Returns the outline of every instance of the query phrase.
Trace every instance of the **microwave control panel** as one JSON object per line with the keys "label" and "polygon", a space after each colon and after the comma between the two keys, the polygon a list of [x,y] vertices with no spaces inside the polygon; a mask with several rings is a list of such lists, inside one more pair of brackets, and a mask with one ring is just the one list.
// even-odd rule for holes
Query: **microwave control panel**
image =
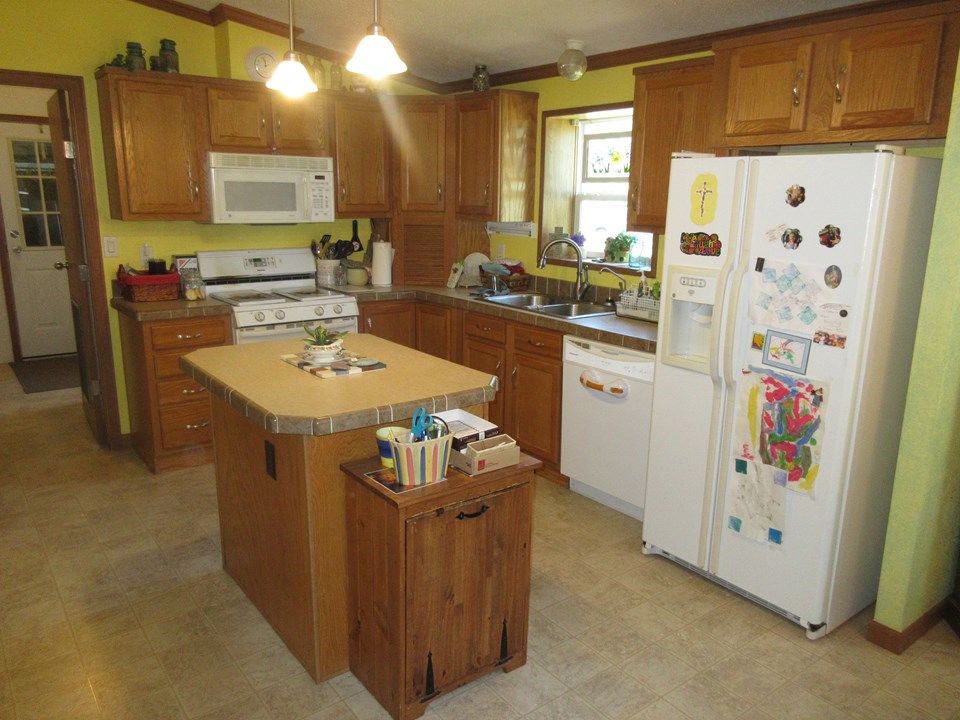
{"label": "microwave control panel", "polygon": [[312,173],[308,182],[308,194],[307,201],[309,206],[310,222],[332,222],[334,218],[334,195],[333,172],[329,172],[316,172]]}

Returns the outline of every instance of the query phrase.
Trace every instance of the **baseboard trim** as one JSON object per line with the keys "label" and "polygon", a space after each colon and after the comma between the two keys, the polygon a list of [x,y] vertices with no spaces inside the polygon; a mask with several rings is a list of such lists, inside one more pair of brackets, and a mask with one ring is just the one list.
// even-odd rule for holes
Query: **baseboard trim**
{"label": "baseboard trim", "polygon": [[[897,631],[874,620],[868,625],[866,635],[867,640],[895,654],[901,654],[942,619],[946,618],[956,630],[960,625],[960,608],[949,598],[942,601],[929,610],[909,626],[902,631]],[[950,619],[951,613],[955,619]]]}

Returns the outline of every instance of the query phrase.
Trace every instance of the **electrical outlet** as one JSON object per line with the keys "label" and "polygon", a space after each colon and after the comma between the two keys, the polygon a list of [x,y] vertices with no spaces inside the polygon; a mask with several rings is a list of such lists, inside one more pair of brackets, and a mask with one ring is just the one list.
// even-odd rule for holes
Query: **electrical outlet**
{"label": "electrical outlet", "polygon": [[502,260],[505,256],[505,244],[501,243],[497,245],[497,258]]}
{"label": "electrical outlet", "polygon": [[103,239],[103,253],[105,257],[116,257],[119,255],[118,246],[118,242],[116,237],[105,236]]}

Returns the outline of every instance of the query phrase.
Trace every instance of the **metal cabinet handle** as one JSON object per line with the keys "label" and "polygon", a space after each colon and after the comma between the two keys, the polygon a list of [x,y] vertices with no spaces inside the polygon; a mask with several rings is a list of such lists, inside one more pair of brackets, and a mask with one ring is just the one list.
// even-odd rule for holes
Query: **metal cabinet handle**
{"label": "metal cabinet handle", "polygon": [[368,317],[367,320],[367,325],[369,326],[367,327],[372,329],[373,324],[372,320],[374,319],[372,317]]}
{"label": "metal cabinet handle", "polygon": [[517,384],[517,377],[518,367],[516,366],[515,365],[511,373],[512,385],[515,388]]}
{"label": "metal cabinet handle", "polygon": [[185,388],[181,390],[181,394],[186,395],[190,395],[205,392],[207,388],[201,387],[197,389],[193,389]]}
{"label": "metal cabinet handle", "polygon": [[183,427],[188,430],[196,430],[205,428],[210,425],[210,421],[206,421],[199,424],[187,424]]}
{"label": "metal cabinet handle", "polygon": [[341,179],[340,186],[340,196],[343,200],[346,196],[347,189],[346,187],[346,183],[342,180]]}
{"label": "metal cabinet handle", "polygon": [[485,184],[484,193],[484,200],[485,202],[489,200],[490,183],[489,182]]}
{"label": "metal cabinet handle", "polygon": [[457,514],[456,517],[457,520],[471,519],[479,517],[490,509],[486,504],[482,504],[478,512],[472,513],[466,513],[462,511]]}
{"label": "metal cabinet handle", "polygon": [[443,196],[443,192],[442,183],[438,183],[437,188],[437,201],[441,203]]}
{"label": "metal cabinet handle", "polygon": [[260,111],[260,130],[259,134],[262,139],[266,126],[266,119],[265,115],[263,111]]}
{"label": "metal cabinet handle", "polygon": [[543,342],[536,342],[531,339],[528,339],[527,342],[531,345],[538,348],[542,348],[546,346],[547,345]]}
{"label": "metal cabinet handle", "polygon": [[475,324],[475,328],[480,331],[483,332],[492,332],[492,327],[488,326],[480,326],[479,324]]}
{"label": "metal cabinet handle", "polygon": [[837,73],[835,84],[835,104],[842,104],[843,98],[840,86],[841,77],[847,72],[847,67],[845,63],[839,66]]}
{"label": "metal cabinet handle", "polygon": [[498,360],[495,367],[494,372],[495,375],[498,374],[500,369],[502,365],[502,361]]}
{"label": "metal cabinet handle", "polygon": [[59,261],[53,264],[54,269],[62,270],[71,268],[74,265],[68,261]]}
{"label": "metal cabinet handle", "polygon": [[177,334],[177,340],[185,340],[198,339],[203,337],[203,332],[198,332],[192,335]]}
{"label": "metal cabinet handle", "polygon": [[803,78],[804,74],[804,70],[801,68],[797,68],[795,76],[795,81],[793,89],[793,106],[800,106],[799,81]]}

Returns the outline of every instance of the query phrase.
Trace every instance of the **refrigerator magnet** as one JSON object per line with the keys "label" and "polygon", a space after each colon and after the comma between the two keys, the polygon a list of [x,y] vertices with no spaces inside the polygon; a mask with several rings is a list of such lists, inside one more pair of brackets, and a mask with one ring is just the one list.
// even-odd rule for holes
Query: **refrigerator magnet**
{"label": "refrigerator magnet", "polygon": [[805,201],[805,188],[797,183],[787,188],[785,202],[792,207],[797,207]]}
{"label": "refrigerator magnet", "polygon": [[691,203],[690,220],[697,225],[706,225],[714,221],[716,213],[717,204],[718,182],[716,175],[709,173],[703,173],[696,176],[691,187],[690,199]]}
{"label": "refrigerator magnet", "polygon": [[765,338],[765,334],[761,333],[754,332],[752,335],[751,349],[758,350],[763,350]]}
{"label": "refrigerator magnet", "polygon": [[841,242],[841,230],[836,226],[829,224],[819,231],[820,244],[830,249]]}
{"label": "refrigerator magnet", "polygon": [[716,233],[709,234],[697,231],[698,232],[685,232],[681,233],[680,242],[680,249],[683,254],[707,257],[720,257],[722,249],[722,244]]}
{"label": "refrigerator magnet", "polygon": [[788,228],[781,234],[781,240],[785,249],[797,249],[802,242],[803,239],[800,230],[796,228]]}
{"label": "refrigerator magnet", "polygon": [[813,342],[828,347],[832,347],[840,349],[845,349],[846,336],[840,334],[817,330],[814,334]]}
{"label": "refrigerator magnet", "polygon": [[763,359],[764,364],[803,375],[806,371],[811,343],[810,339],[797,336],[773,330],[768,330],[764,344]]}
{"label": "refrigerator magnet", "polygon": [[831,265],[824,271],[824,284],[831,289],[835,289],[842,283],[842,270],[836,265]]}

